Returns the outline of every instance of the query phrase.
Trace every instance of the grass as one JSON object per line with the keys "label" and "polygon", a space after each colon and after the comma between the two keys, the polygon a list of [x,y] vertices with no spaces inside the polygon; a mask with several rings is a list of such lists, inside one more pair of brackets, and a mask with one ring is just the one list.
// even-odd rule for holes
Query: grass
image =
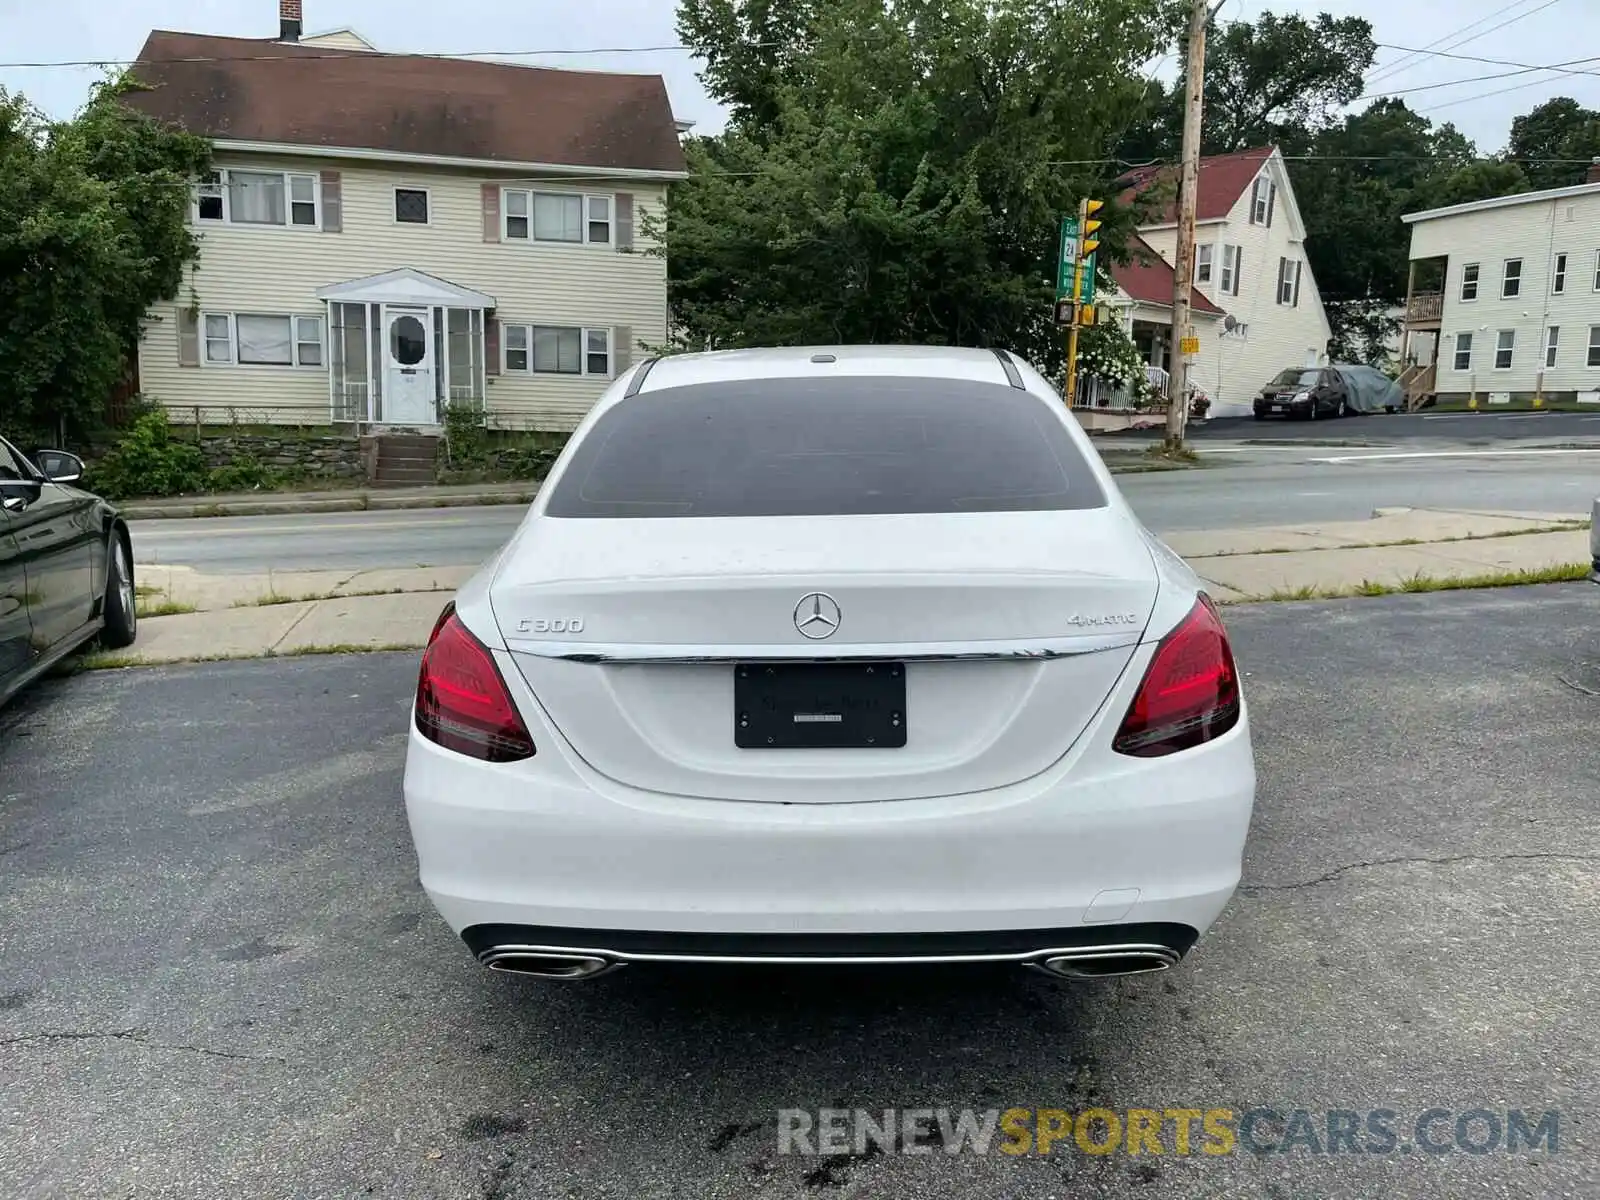
{"label": "grass", "polygon": [[1366,579],[1355,585],[1323,587],[1314,585],[1278,589],[1265,595],[1247,598],[1262,601],[1297,601],[1379,596],[1387,595],[1522,586],[1587,580],[1592,568],[1587,562],[1453,577],[1430,576],[1419,572],[1394,584]]}
{"label": "grass", "polygon": [[398,594],[441,592],[455,589],[438,587],[416,588],[395,587],[384,589],[315,592],[296,595],[290,595],[270,591],[259,597],[236,601],[230,606],[234,608],[272,606],[295,603]]}
{"label": "grass", "polygon": [[422,649],[420,645],[389,643],[373,645],[346,643],[308,645],[281,651],[268,650],[262,653],[200,655],[179,660],[148,661],[129,653],[96,651],[82,656],[70,668],[71,672],[84,671],[116,670],[146,666],[165,666],[264,659],[346,654],[390,652],[416,653]]}
{"label": "grass", "polygon": [[1453,543],[1587,529],[1591,523],[1586,520],[1573,520],[1481,534],[1468,534],[1429,539],[1413,537],[1382,541],[1345,543],[1338,546],[1271,547],[1224,554],[1195,556],[1211,558],[1234,557],[1311,552],[1326,552],[1330,550],[1387,548],[1392,547]]}
{"label": "grass", "polygon": [[198,611],[194,604],[167,599],[150,603],[136,603],[136,616],[141,619],[145,618],[189,614]]}

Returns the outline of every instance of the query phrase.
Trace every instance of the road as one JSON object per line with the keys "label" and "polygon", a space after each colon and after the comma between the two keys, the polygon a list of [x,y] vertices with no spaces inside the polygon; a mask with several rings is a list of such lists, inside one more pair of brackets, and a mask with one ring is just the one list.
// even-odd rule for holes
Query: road
{"label": "road", "polygon": [[[628,1197],[694,1200],[839,1196],[1043,1200],[1048,1197],[1578,1197],[1600,1190],[1600,1026],[1593,1018],[1600,841],[1591,782],[1600,777],[1600,588],[1578,585],[1229,609],[1258,741],[1259,799],[1241,891],[1191,960],[1169,975],[1074,986],[1013,972],[691,973],[631,969],[587,985],[543,985],[479,970],[420,894],[398,789],[413,656],[326,657],[95,673],[50,681],[0,714],[0,1195],[21,1200],[50,1197]],[[1089,1157],[1067,1142],[1050,1155],[778,1156],[777,1110],[890,1106],[1309,1110],[1395,1110],[1404,1145],[1424,1108],[1560,1110],[1556,1152],[1315,1153],[1305,1144],[1282,1152],[1174,1155]],[[1284,1130],[1269,1120],[1251,1140],[1270,1149]]]}
{"label": "road", "polygon": [[[1192,529],[1240,527],[1365,518],[1378,506],[1481,508],[1586,515],[1600,487],[1600,451],[1551,451],[1512,443],[1489,449],[1450,444],[1388,447],[1324,447],[1215,445],[1202,448],[1213,466],[1201,470],[1119,476],[1120,486],[1146,523],[1158,533]],[[522,519],[525,506],[149,521],[134,523],[135,560],[223,573],[476,564],[495,552]]]}
{"label": "road", "polygon": [[1445,438],[1487,442],[1531,437],[1593,441],[1600,439],[1600,406],[1589,412],[1493,412],[1378,414],[1338,421],[1272,420],[1259,422],[1250,417],[1220,418],[1189,427],[1189,434],[1196,442],[1256,438],[1318,439],[1347,437],[1388,441]]}

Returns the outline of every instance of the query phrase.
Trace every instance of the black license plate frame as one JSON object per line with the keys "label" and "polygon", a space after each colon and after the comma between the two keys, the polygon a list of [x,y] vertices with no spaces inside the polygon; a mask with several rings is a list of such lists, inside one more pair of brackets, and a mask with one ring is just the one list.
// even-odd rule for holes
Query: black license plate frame
{"label": "black license plate frame", "polygon": [[739,749],[898,749],[907,745],[906,664],[892,661],[813,663],[739,663],[734,666],[734,741]]}

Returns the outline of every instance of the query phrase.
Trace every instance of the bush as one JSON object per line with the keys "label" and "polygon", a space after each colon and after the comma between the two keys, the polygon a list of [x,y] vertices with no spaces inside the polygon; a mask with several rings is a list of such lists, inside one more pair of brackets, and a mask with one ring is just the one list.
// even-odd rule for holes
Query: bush
{"label": "bush", "polygon": [[232,463],[212,469],[208,478],[209,490],[217,492],[231,492],[257,490],[271,490],[281,485],[283,479],[280,474],[263,465],[252,455],[246,454],[238,457]]}
{"label": "bush", "polygon": [[448,461],[453,468],[460,469],[482,466],[486,462],[488,447],[488,434],[484,421],[484,410],[475,406],[451,404],[445,411],[444,424]]}
{"label": "bush", "polygon": [[86,484],[94,490],[111,499],[170,496],[203,491],[210,481],[204,455],[196,445],[172,439],[170,426],[164,412],[152,411],[138,417],[109,453],[92,467]]}

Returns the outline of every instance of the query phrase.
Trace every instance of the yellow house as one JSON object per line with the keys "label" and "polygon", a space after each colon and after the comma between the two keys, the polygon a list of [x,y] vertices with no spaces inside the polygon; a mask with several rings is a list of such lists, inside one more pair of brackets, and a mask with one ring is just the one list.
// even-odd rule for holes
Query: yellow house
{"label": "yellow house", "polygon": [[129,104],[213,141],[216,171],[195,186],[190,216],[202,250],[178,296],[149,313],[138,360],[140,390],[184,421],[338,424],[432,431],[450,405],[480,406],[495,427],[568,431],[643,348],[667,341],[666,272],[646,233],[646,214],[663,211],[668,183],[686,175],[676,123],[660,76],[559,70],[377,51],[351,30],[301,38],[299,0],[281,0],[279,39],[253,40],[157,31],[149,35],[133,74],[150,88],[129,97]]}

